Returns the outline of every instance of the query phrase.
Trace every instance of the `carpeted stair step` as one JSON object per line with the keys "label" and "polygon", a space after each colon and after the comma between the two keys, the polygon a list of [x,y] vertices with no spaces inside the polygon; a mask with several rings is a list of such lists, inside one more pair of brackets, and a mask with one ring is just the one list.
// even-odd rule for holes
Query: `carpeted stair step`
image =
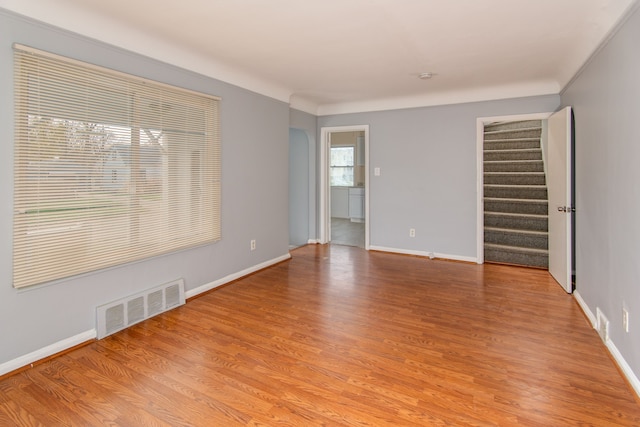
{"label": "carpeted stair step", "polygon": [[524,248],[543,249],[548,249],[548,232],[517,230],[489,227],[485,227],[484,232],[484,241],[485,243]]}
{"label": "carpeted stair step", "polygon": [[499,150],[522,149],[540,149],[540,138],[516,138],[514,139],[505,139],[485,141],[484,144],[484,150]]}
{"label": "carpeted stair step", "polygon": [[484,217],[484,226],[487,227],[512,229],[536,231],[548,231],[548,219],[547,215],[518,214],[508,213],[485,212]]}
{"label": "carpeted stair step", "polygon": [[542,131],[540,127],[535,127],[531,128],[510,129],[502,130],[487,130],[485,127],[484,136],[484,140],[488,141],[521,138],[540,138]]}
{"label": "carpeted stair step", "polygon": [[485,131],[507,130],[510,129],[536,128],[541,128],[542,124],[542,120],[525,120],[521,121],[496,122],[489,124],[484,127]]}
{"label": "carpeted stair step", "polygon": [[547,189],[546,185],[525,186],[513,185],[500,185],[484,184],[484,196],[490,198],[526,199],[532,200],[547,200]]}
{"label": "carpeted stair step", "polygon": [[505,150],[494,150],[484,151],[483,156],[483,161],[506,161],[529,160],[542,160],[542,149],[507,149]]}
{"label": "carpeted stair step", "polygon": [[541,120],[532,121],[501,122],[485,125],[483,153],[484,203],[484,229],[485,261],[543,268],[548,268],[548,206],[546,181],[540,141],[542,131]]}
{"label": "carpeted stair step", "polygon": [[526,186],[537,185],[545,185],[546,181],[544,172],[486,172],[484,175],[484,184],[505,185],[522,185]]}
{"label": "carpeted stair step", "polygon": [[484,244],[484,257],[485,261],[534,267],[541,268],[548,268],[548,251],[543,249],[517,248],[507,246],[491,244]]}
{"label": "carpeted stair step", "polygon": [[484,212],[491,212],[516,213],[524,214],[547,215],[548,213],[548,203],[546,200],[501,198],[495,198],[485,197],[484,202]]}
{"label": "carpeted stair step", "polygon": [[544,172],[544,165],[542,160],[518,160],[516,161],[492,161],[484,162],[484,172]]}

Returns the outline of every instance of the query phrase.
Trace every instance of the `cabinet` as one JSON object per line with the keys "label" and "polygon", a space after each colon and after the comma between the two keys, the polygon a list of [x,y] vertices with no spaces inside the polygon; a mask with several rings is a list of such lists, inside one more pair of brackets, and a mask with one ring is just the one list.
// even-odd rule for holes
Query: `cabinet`
{"label": "cabinet", "polygon": [[351,187],[348,192],[349,196],[349,218],[354,222],[362,222],[364,219],[364,215],[365,211],[364,206],[365,199],[364,192],[364,188],[360,187]]}
{"label": "cabinet", "polygon": [[331,187],[331,217],[336,218],[349,218],[349,191],[348,187]]}

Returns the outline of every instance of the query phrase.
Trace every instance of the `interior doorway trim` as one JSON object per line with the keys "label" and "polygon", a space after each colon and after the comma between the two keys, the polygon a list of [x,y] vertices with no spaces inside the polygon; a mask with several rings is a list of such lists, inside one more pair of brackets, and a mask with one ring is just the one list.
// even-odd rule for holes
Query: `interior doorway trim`
{"label": "interior doorway trim", "polygon": [[503,121],[540,120],[547,120],[553,112],[547,112],[543,113],[539,113],[482,117],[477,118],[477,142],[476,146],[477,152],[477,258],[477,264],[484,264],[484,159],[483,147],[484,145],[484,128],[486,124]]}
{"label": "interior doorway trim", "polygon": [[331,239],[331,230],[330,223],[331,219],[330,176],[329,172],[330,162],[330,137],[331,133],[342,132],[353,132],[360,131],[364,132],[365,183],[364,181],[365,193],[365,249],[369,251],[370,245],[370,221],[369,208],[370,204],[369,185],[370,178],[369,171],[369,125],[351,125],[349,126],[321,127],[320,162],[320,216],[319,243],[324,244],[329,243]]}

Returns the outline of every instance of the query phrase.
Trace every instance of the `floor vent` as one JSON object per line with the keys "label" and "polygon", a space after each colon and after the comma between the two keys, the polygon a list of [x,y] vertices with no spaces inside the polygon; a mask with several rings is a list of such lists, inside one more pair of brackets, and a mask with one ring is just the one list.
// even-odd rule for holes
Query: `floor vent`
{"label": "floor vent", "polygon": [[97,338],[101,339],[109,335],[124,329],[132,325],[166,311],[172,309],[185,303],[184,282],[180,279],[142,292],[97,307]]}

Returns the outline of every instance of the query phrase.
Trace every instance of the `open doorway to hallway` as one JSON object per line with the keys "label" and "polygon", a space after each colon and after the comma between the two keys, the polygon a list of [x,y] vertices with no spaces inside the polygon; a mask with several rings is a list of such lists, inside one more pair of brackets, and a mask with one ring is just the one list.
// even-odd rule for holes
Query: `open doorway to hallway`
{"label": "open doorway to hallway", "polygon": [[345,132],[332,132],[330,136],[329,159],[329,173],[331,216],[331,243],[343,245],[356,246],[364,248],[365,240],[364,190],[366,182],[364,154],[364,131],[347,131]]}
{"label": "open doorway to hallway", "polygon": [[321,128],[320,173],[320,232],[319,239],[320,243],[330,243],[362,247],[368,250],[369,242],[369,229],[368,150],[369,130],[368,125],[356,125],[354,126],[326,127]]}

